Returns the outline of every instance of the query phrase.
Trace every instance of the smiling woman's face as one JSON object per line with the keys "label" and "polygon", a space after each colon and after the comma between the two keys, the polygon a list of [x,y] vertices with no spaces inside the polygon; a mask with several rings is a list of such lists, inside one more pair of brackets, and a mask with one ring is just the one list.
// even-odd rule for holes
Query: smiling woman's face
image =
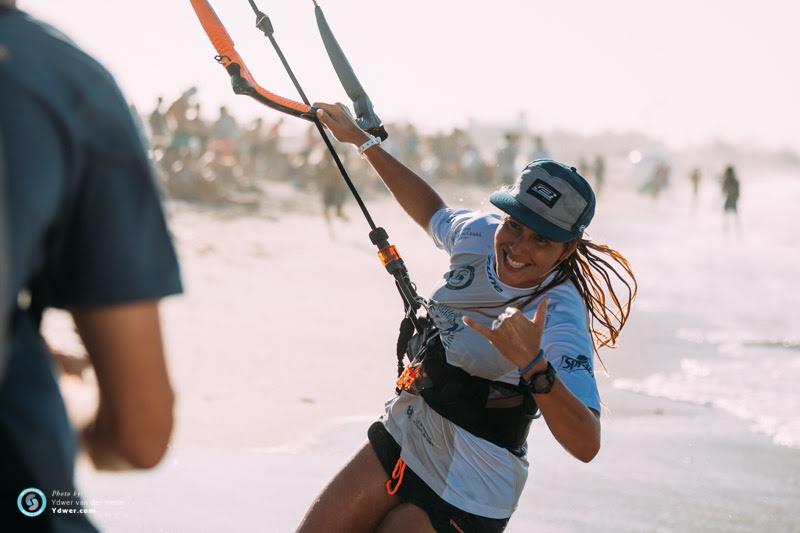
{"label": "smiling woman's face", "polygon": [[496,233],[494,242],[497,265],[497,273],[501,282],[514,287],[523,288],[532,287],[540,283],[556,266],[562,259],[567,257],[574,249],[574,243],[558,243],[545,239],[523,224],[506,215]]}

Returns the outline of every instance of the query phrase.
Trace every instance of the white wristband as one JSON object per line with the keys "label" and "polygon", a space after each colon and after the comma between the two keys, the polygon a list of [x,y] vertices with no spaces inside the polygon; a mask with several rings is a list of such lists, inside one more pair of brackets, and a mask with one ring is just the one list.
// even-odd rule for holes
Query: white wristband
{"label": "white wristband", "polygon": [[374,146],[382,144],[380,138],[373,136],[369,135],[369,139],[361,145],[358,149],[359,154],[363,156],[365,151]]}

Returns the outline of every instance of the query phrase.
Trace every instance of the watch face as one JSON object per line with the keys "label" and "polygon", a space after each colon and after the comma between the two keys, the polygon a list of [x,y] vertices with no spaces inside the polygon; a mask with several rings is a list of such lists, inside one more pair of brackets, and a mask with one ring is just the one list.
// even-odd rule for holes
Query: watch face
{"label": "watch face", "polygon": [[540,372],[534,375],[531,382],[533,393],[546,393],[550,391],[555,380],[555,373],[549,363],[546,371]]}
{"label": "watch face", "polygon": [[549,388],[550,383],[546,374],[544,373],[540,373],[535,376],[532,382],[532,388],[536,391],[543,391]]}

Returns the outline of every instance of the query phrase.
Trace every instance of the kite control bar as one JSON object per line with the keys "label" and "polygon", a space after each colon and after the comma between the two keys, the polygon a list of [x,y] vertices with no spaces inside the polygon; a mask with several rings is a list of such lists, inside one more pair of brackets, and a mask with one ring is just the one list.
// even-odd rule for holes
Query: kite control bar
{"label": "kite control bar", "polygon": [[[417,293],[402,259],[395,246],[390,244],[386,230],[381,227],[377,227],[342,163],[323,126],[316,116],[316,109],[310,103],[274,37],[274,29],[268,16],[259,10],[253,0],[248,0],[257,17],[256,27],[267,36],[301,97],[303,103],[282,97],[263,88],[256,82],[239,55],[229,34],[207,0],[190,0],[195,12],[217,53],[216,60],[224,66],[231,78],[234,92],[252,97],[260,103],[282,112],[311,121],[315,124],[339,171],[362,211],[371,229],[369,236],[371,241],[378,249],[378,256],[385,268],[393,277],[404,303],[406,314],[419,332],[425,326],[416,314],[424,301]],[[339,76],[360,115],[357,121],[361,128],[384,139],[388,136],[379,120],[372,110],[372,104],[355,76],[341,49],[332,34],[319,7],[315,2],[318,23],[329,53]],[[331,41],[335,46],[329,48]]]}

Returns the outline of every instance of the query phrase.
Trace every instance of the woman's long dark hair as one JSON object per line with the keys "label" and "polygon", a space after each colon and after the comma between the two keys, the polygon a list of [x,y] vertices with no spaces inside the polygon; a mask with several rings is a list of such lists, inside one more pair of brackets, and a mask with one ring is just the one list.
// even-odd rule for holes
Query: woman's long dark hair
{"label": "woman's long dark hair", "polygon": [[[586,239],[580,238],[575,252],[562,262],[558,269],[565,271],[568,277],[575,285],[585,304],[590,317],[590,329],[594,340],[595,350],[605,346],[613,347],[630,314],[631,306],[639,288],[633,271],[627,259],[619,252],[604,244],[597,244]],[[616,291],[624,286],[627,293],[624,303],[618,296]],[[615,289],[615,282],[620,284]]]}
{"label": "woman's long dark hair", "polygon": [[[599,347],[615,347],[617,339],[629,316],[633,300],[637,294],[638,286],[634,273],[627,259],[619,252],[604,244],[597,244],[588,239],[580,238],[575,242],[566,244],[575,246],[575,250],[555,268],[556,273],[555,277],[529,297],[520,308],[524,308],[537,297],[551,288],[569,280],[574,284],[584,303],[589,317],[589,325],[595,352],[605,370],[605,364],[599,354]],[[624,303],[616,292],[624,287],[627,293]]]}

